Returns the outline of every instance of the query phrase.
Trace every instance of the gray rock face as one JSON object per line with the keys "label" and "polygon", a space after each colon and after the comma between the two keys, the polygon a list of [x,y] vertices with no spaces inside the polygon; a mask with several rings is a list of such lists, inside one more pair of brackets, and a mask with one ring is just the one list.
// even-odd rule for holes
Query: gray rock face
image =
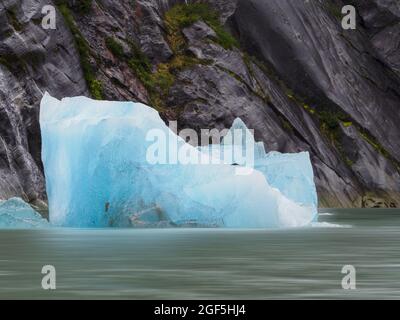
{"label": "gray rock face", "polygon": [[400,75],[400,6],[400,2],[387,0],[385,1],[381,0],[381,1],[376,0],[374,1],[366,1],[360,3],[359,12],[363,23],[368,32],[368,35],[371,40],[371,42],[384,61],[396,72]]}
{"label": "gray rock face", "polygon": [[76,50],[69,32],[62,21],[58,21],[58,30],[45,31],[38,22],[42,19],[41,8],[50,1],[29,1],[9,0],[0,3],[0,198],[5,199],[16,196],[35,204],[46,199],[45,187],[41,161],[41,140],[38,120],[40,99],[45,91],[59,97],[88,94]]}
{"label": "gray rock face", "polygon": [[[310,1],[306,2],[285,0],[253,1],[241,0],[238,5],[233,21],[236,29],[245,47],[271,65],[273,70],[293,91],[297,101],[304,101],[311,106],[317,114],[329,109],[335,114],[342,114],[357,132],[349,136],[349,130],[344,130],[342,123],[335,131],[335,135],[341,135],[340,147],[336,144],[335,149],[340,151],[342,157],[336,157],[338,162],[333,167],[336,174],[327,174],[317,165],[315,165],[321,198],[332,194],[332,189],[324,190],[325,181],[331,181],[326,185],[333,186],[338,184],[337,176],[347,181],[347,191],[340,194],[353,202],[359,200],[359,195],[369,189],[385,191],[398,200],[399,185],[398,172],[398,164],[400,153],[400,132],[398,128],[400,99],[400,80],[392,71],[396,71],[398,36],[392,34],[399,25],[390,25],[398,19],[398,1],[369,1],[370,6],[365,6],[365,2],[360,1],[360,13],[364,18],[366,27],[359,26],[357,31],[343,30],[339,20],[332,13],[332,6],[339,8],[345,4],[340,1],[331,2],[328,7],[326,2]],[[328,158],[334,161],[331,155],[319,149],[315,156],[327,163]],[[344,156],[347,161],[347,166],[340,159]],[[383,151],[386,157],[381,156],[377,150]],[[391,42],[391,37],[397,40]],[[339,199],[342,204],[345,199]]]}
{"label": "gray rock face", "polygon": [[[369,47],[370,43],[366,37],[360,32],[346,31],[342,30],[339,23],[324,10],[324,6],[316,2],[311,1],[306,4],[299,1],[289,1],[273,0],[269,1],[241,1],[237,16],[240,32],[246,42],[252,41],[259,45],[260,54],[273,64],[277,71],[289,84],[293,88],[303,96],[316,96],[317,103],[326,98],[338,106],[372,134],[396,159],[400,161],[400,139],[398,127],[400,116],[398,111],[400,87],[398,79],[393,79],[390,74],[390,70],[381,64]],[[387,112],[391,114],[390,118],[379,116]],[[249,17],[252,22],[248,25]],[[262,29],[263,35],[259,34]]]}
{"label": "gray rock face", "polygon": [[[388,0],[355,1],[358,11],[358,30],[342,30],[337,14],[344,3],[340,0],[317,1],[279,0],[206,0],[220,15],[220,19],[241,44],[228,50],[218,43],[216,30],[201,20],[173,35],[183,39],[184,48],[177,52],[164,18],[165,13],[183,0],[96,0],[85,13],[73,0],[65,2],[72,16],[73,24],[87,44],[88,57],[83,57],[76,44],[76,33],[59,12],[56,30],[43,30],[40,25],[42,6],[50,1],[28,0],[7,0],[0,5],[0,199],[18,196],[38,205],[46,198],[40,155],[40,135],[38,123],[39,101],[45,90],[57,97],[87,95],[94,91],[86,85],[84,63],[89,64],[105,99],[139,101],[157,104],[165,120],[178,120],[180,128],[229,128],[236,117],[241,117],[248,126],[255,130],[257,139],[264,142],[267,150],[286,152],[309,151],[312,157],[321,206],[331,207],[384,206],[400,206],[400,112],[400,36],[400,2]],[[166,88],[159,89],[160,75],[166,77],[173,80]],[[109,39],[118,44],[116,49],[110,48]],[[177,62],[187,59],[192,62],[177,66]]]}

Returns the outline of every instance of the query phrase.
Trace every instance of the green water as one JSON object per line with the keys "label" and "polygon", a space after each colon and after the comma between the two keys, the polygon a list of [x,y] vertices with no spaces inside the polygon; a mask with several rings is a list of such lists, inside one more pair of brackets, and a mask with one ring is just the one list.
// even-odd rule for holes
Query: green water
{"label": "green water", "polygon": [[[53,299],[66,298],[84,299],[89,298],[180,299],[235,299],[352,298],[400,298],[400,210],[327,210],[334,215],[322,215],[319,221],[339,225],[343,227],[313,227],[301,229],[275,231],[182,229],[166,230],[87,230],[57,229],[26,231],[0,231],[0,299],[17,298]],[[53,265],[56,269],[57,290],[46,291],[41,288],[42,265]],[[356,268],[356,290],[342,290],[342,266],[351,264]]]}

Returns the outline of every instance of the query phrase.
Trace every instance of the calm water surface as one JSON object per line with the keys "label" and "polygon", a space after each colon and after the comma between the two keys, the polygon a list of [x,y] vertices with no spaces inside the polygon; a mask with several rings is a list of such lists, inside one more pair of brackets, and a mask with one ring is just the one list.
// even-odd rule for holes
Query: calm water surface
{"label": "calm water surface", "polygon": [[[342,299],[381,298],[400,299],[400,210],[327,210],[331,215],[321,214],[319,225],[303,229],[271,231],[267,230],[166,229],[162,230],[85,230],[65,229],[0,231],[0,299],[22,298],[48,299],[71,298],[75,299],[98,298],[173,299],[312,299],[338,298]],[[57,290],[49,292],[41,289],[42,265],[55,265],[57,273]],[[346,291],[341,289],[342,267],[351,264],[357,269],[357,290]],[[332,224],[341,226],[332,228]]]}

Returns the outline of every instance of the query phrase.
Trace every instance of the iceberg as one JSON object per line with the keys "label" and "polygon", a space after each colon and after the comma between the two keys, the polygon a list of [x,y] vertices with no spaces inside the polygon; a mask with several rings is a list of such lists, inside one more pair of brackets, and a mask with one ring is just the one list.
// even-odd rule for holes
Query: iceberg
{"label": "iceberg", "polygon": [[[42,155],[45,171],[50,220],[53,225],[68,227],[187,227],[272,228],[298,227],[308,225],[316,216],[316,198],[311,165],[307,154],[291,155],[266,154],[261,144],[256,144],[255,168],[246,174],[237,174],[237,169],[247,167],[247,163],[225,163],[202,148],[191,146],[164,123],[157,111],[141,103],[125,102],[95,101],[84,97],[66,98],[59,100],[45,94],[41,102],[40,119],[42,138]],[[168,161],[156,163],[149,159],[149,150],[160,156],[163,146],[168,152]],[[154,149],[154,139],[156,135],[165,137],[158,149]],[[187,156],[188,161],[170,161],[180,158],[182,149]],[[193,159],[208,160],[197,164]],[[228,149],[230,143],[224,142]]]}
{"label": "iceberg", "polygon": [[[301,206],[307,208],[312,211],[312,216],[316,218],[318,213],[318,199],[316,187],[314,181],[314,175],[310,157],[308,152],[304,152],[289,154],[284,154],[274,151],[267,153],[265,150],[264,143],[255,141],[254,136],[249,130],[242,120],[238,118],[234,122],[228,133],[222,141],[223,148],[222,149],[217,145],[211,145],[199,148],[200,151],[216,156],[222,161],[227,164],[238,164],[256,169],[262,173],[270,186],[277,189],[286,197]],[[254,157],[250,163],[246,163],[246,157],[243,157],[243,151],[250,145],[254,145]],[[239,130],[241,139],[234,139],[235,135]],[[230,153],[230,157],[225,156],[226,151]],[[226,161],[227,159],[232,161]]]}
{"label": "iceberg", "polygon": [[5,201],[0,201],[0,228],[18,229],[41,228],[45,228],[49,227],[49,223],[46,219],[42,218],[40,214],[33,210],[29,204],[25,203],[22,199],[18,198],[12,198]]}

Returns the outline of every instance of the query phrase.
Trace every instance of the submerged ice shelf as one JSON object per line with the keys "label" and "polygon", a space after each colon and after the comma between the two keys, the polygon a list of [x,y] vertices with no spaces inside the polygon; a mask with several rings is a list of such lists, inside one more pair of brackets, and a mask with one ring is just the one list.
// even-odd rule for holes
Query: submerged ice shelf
{"label": "submerged ice shelf", "polygon": [[[275,153],[265,154],[262,144],[256,144],[255,169],[244,175],[237,175],[237,168],[246,167],[248,163],[190,164],[151,164],[148,159],[148,152],[153,142],[149,140],[149,132],[156,130],[167,138],[165,148],[171,151],[171,140],[175,144],[172,150],[186,148],[191,157],[216,158],[208,152],[216,146],[197,149],[189,145],[168,128],[154,109],[140,103],[96,101],[84,97],[66,98],[60,101],[47,94],[42,98],[40,120],[42,135],[42,155],[45,171],[51,223],[57,226],[78,227],[135,227],[158,226],[205,226],[239,228],[272,228],[305,226],[316,217],[317,200],[311,165],[308,154],[287,155]],[[234,149],[234,144],[224,140],[225,150]],[[240,125],[243,130],[248,130],[238,119],[233,126]]]}

